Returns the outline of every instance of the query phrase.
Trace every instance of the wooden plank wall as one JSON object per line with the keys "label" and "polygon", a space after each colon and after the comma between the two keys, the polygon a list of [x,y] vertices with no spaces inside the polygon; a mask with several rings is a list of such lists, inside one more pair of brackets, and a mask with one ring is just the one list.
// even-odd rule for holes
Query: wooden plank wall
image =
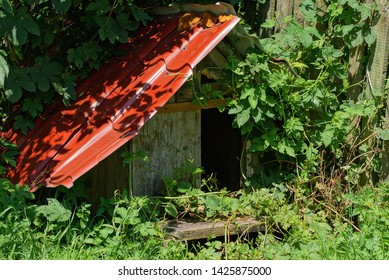
{"label": "wooden plank wall", "polygon": [[132,185],[132,193],[135,195],[156,195],[165,188],[163,178],[170,178],[183,176],[188,174],[181,174],[189,170],[190,166],[185,171],[185,165],[190,163],[187,161],[193,159],[193,166],[201,166],[201,126],[200,111],[177,112],[168,114],[157,114],[142,128],[137,136],[131,140],[131,152],[135,154],[144,150],[148,155],[148,161],[138,160],[133,161],[131,177]]}

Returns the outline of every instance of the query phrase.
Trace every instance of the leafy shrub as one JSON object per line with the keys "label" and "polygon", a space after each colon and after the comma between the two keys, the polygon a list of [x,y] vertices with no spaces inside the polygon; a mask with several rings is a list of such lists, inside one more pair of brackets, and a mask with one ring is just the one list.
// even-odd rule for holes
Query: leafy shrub
{"label": "leafy shrub", "polygon": [[[364,44],[371,46],[375,40],[375,35],[372,27],[375,5],[357,1],[325,1],[327,12],[323,13],[312,0],[302,2],[301,11],[304,16],[304,26],[291,17],[269,19],[261,26],[279,31],[273,35],[259,41],[263,49],[251,49],[243,59],[231,57],[228,66],[233,77],[228,82],[232,92],[229,113],[235,115],[235,124],[248,139],[247,151],[251,153],[259,164],[251,181],[251,187],[271,187],[273,183],[290,182],[295,186],[305,186],[304,192],[313,194],[331,203],[337,203],[331,199],[337,194],[360,185],[364,175],[369,172],[371,179],[379,169],[379,155],[386,130],[381,129],[381,120],[386,97],[381,91],[371,91],[367,85],[361,82],[351,85],[348,77],[349,61],[353,49]],[[350,95],[351,88],[360,87],[360,96]]]}
{"label": "leafy shrub", "polygon": [[61,1],[14,1],[4,0],[0,8],[0,111],[5,127],[13,127],[25,132],[33,127],[33,119],[40,115],[45,107],[60,100],[66,104],[76,98],[75,87],[77,81],[84,78],[93,70],[98,69],[103,62],[112,56],[115,44],[126,42],[132,36],[139,26],[146,23],[150,18],[145,12],[131,1],[92,1],[88,2],[67,0]]}

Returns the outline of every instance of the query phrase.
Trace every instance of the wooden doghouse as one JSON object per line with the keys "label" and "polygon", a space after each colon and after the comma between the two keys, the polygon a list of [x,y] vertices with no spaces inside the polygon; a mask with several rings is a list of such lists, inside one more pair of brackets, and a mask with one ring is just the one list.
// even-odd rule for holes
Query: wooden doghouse
{"label": "wooden doghouse", "polygon": [[[223,103],[219,100],[205,103],[201,106],[192,104],[194,92],[211,81],[217,83],[217,79],[210,78],[211,69],[220,69],[226,64],[228,55],[242,54],[252,42],[237,28],[233,30],[239,20],[231,6],[227,4],[183,6],[180,12],[158,17],[122,47],[126,54],[121,57],[115,57],[108,63],[81,82],[76,89],[78,100],[68,106],[57,104],[50,106],[36,122],[33,130],[24,135],[17,131],[10,130],[0,136],[16,144],[20,152],[16,160],[16,166],[9,168],[7,175],[13,183],[30,185],[30,190],[34,191],[42,186],[55,187],[62,185],[70,188],[78,178],[103,161],[90,175],[93,196],[101,195],[112,196],[114,190],[131,187],[133,193],[153,195],[159,192],[162,184],[160,178],[173,176],[173,170],[190,157],[195,165],[208,165],[212,159],[220,160],[207,170],[213,172],[228,160],[223,158],[230,148],[222,144],[233,142],[233,136],[223,134],[224,129],[216,130],[222,127],[225,118],[221,118],[218,123],[213,123],[219,115],[214,115],[200,112],[202,108],[214,108]],[[120,154],[124,151],[135,155],[144,150],[149,153],[150,162],[146,165],[135,161],[124,171]],[[178,94],[174,95],[192,75],[194,83],[187,83]],[[184,151],[183,160],[179,156],[177,151]],[[140,130],[150,119],[152,122]],[[239,138],[235,145],[239,151]],[[228,33],[225,43],[220,43]],[[234,168],[226,168],[228,174]],[[162,112],[152,119],[158,111]],[[219,154],[215,151],[221,146]],[[231,128],[230,123],[225,127]],[[194,68],[200,63],[199,68]],[[115,155],[107,159],[111,154]]]}
{"label": "wooden doghouse", "polygon": [[[219,108],[225,107],[225,101],[221,99],[202,101],[197,100],[196,94],[202,87],[206,87],[222,91],[228,90],[219,81],[215,80],[204,74],[210,70],[222,70],[227,61],[225,55],[233,54],[231,48],[226,44],[220,44],[196,67],[192,79],[185,84],[181,88],[140,131],[138,135],[90,171],[88,177],[92,195],[97,197],[101,195],[109,197],[117,190],[126,190],[135,195],[158,195],[165,187],[164,179],[183,177],[188,176],[191,168],[203,167],[206,173],[201,175],[206,176],[213,175],[222,186],[231,189],[239,188],[240,178],[241,137],[239,130],[232,127],[233,118],[226,112],[220,112]],[[200,173],[195,177],[196,185],[200,184]],[[124,163],[126,155],[133,159]],[[225,50],[224,56],[219,49]]]}
{"label": "wooden doghouse", "polygon": [[[246,174],[250,172],[250,163],[245,154],[243,146],[243,140],[238,129],[232,127],[233,117],[226,112],[220,112],[218,108],[225,106],[225,101],[221,99],[199,102],[197,94],[203,87],[224,92],[228,90],[219,79],[225,69],[229,57],[244,57],[248,48],[257,46],[257,40],[247,35],[242,26],[238,25],[214,48],[208,54],[194,69],[192,78],[185,84],[176,93],[142,129],[137,136],[89,172],[89,183],[94,197],[102,196],[111,197],[116,190],[126,190],[135,195],[156,195],[165,189],[164,179],[168,178],[179,177],[178,173],[184,169],[186,164],[191,161],[192,166],[203,167],[206,173],[201,176],[208,176],[213,175],[220,185],[231,190],[237,189],[240,185],[242,172]],[[131,155],[133,159],[129,164],[123,165],[123,154]],[[199,173],[195,182],[199,186],[201,178]]]}

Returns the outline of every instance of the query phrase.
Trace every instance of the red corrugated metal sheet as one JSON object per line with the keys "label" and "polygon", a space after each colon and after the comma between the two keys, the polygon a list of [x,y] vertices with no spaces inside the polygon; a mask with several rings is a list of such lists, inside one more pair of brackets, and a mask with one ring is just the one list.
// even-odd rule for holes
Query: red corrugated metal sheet
{"label": "red corrugated metal sheet", "polygon": [[74,181],[137,134],[140,128],[160,109],[188,78],[192,73],[193,67],[210,52],[237,23],[240,19],[234,15],[227,21],[208,28],[199,24],[181,31],[177,28],[181,14],[159,17],[121,48],[128,51],[128,55],[118,58],[106,65],[79,84],[77,88],[78,101],[67,107],[48,109],[42,118],[37,121],[34,129],[26,136],[16,133],[10,133],[9,138],[16,143],[20,151],[16,167],[9,172],[9,177],[14,183],[29,184],[32,191],[41,183],[49,187],[64,186],[71,187]]}

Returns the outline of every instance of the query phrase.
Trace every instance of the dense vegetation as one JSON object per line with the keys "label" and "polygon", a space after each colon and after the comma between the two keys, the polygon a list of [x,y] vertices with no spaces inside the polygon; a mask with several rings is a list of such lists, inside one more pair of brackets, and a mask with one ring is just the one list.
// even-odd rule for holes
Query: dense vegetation
{"label": "dense vegetation", "polygon": [[[186,165],[188,179],[166,178],[166,195],[159,197],[132,197],[123,192],[110,199],[101,199],[101,204],[95,211],[87,201],[82,180],[69,190],[59,188],[55,194],[43,201],[19,186],[14,186],[4,177],[0,182],[0,259],[229,259],[388,259],[389,244],[389,184],[377,182],[381,166],[382,141],[389,138],[388,131],[383,129],[385,89],[372,88],[366,66],[369,55],[376,38],[373,29],[376,5],[354,0],[324,0],[321,7],[311,0],[305,0],[301,5],[302,22],[290,16],[281,18],[278,14],[262,23],[253,20],[265,1],[233,1],[245,21],[245,27],[252,35],[262,35],[257,48],[250,49],[245,57],[230,57],[224,81],[229,89],[226,93],[206,91],[199,98],[225,97],[228,103],[226,110],[235,117],[234,125],[240,129],[253,160],[260,163],[252,176],[246,179],[240,191],[228,192],[211,178],[204,178],[199,189],[190,178],[202,171],[198,166]],[[74,88],[76,81],[98,67],[112,54],[115,44],[125,41],[151,17],[142,7],[131,1],[97,1],[86,4],[82,1],[15,1],[3,0],[0,11],[0,108],[3,120],[2,130],[12,127],[24,131],[33,127],[33,119],[41,113],[46,105],[59,100],[67,104],[76,98]],[[262,220],[266,230],[255,235],[242,235],[233,240],[227,235],[223,239],[213,238],[200,243],[167,240],[162,226],[164,219],[189,217],[201,220],[229,219],[231,223],[239,216],[251,216]],[[357,49],[362,51],[361,77],[358,81],[350,77],[350,63]],[[2,164],[13,164],[16,151],[12,145],[1,139]]]}

